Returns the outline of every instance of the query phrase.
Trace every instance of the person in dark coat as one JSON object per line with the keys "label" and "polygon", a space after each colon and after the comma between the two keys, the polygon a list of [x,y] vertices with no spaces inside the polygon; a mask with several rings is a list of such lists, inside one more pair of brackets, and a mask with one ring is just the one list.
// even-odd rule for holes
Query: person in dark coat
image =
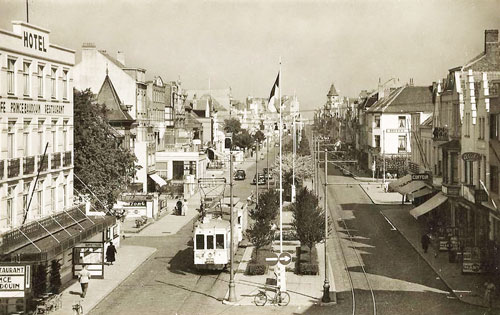
{"label": "person in dark coat", "polygon": [[426,234],[422,235],[421,241],[422,247],[424,251],[424,253],[427,253],[428,248],[430,243],[430,239],[428,235],[429,234]]}
{"label": "person in dark coat", "polygon": [[115,260],[115,255],[117,252],[116,248],[115,247],[111,241],[110,244],[107,248],[106,253],[106,261],[112,265]]}

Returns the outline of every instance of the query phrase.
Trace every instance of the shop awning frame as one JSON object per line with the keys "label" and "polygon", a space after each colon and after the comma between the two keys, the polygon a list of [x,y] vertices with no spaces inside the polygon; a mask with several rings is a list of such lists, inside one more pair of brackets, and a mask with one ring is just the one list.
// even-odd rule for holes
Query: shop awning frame
{"label": "shop awning frame", "polygon": [[410,214],[416,219],[420,216],[428,212],[433,210],[445,202],[448,198],[448,197],[441,192],[438,192],[438,193],[428,200],[419,206],[415,208],[410,211]]}
{"label": "shop awning frame", "polygon": [[393,181],[388,184],[389,189],[391,189],[397,191],[398,188],[407,184],[410,182],[411,182],[411,176],[412,175],[408,174],[404,176],[394,181]]}
{"label": "shop awning frame", "polygon": [[432,189],[428,187],[423,187],[425,188],[415,191],[414,192],[409,194],[410,198],[411,199],[418,198],[429,194],[433,192],[433,190]]}
{"label": "shop awning frame", "polygon": [[407,184],[403,186],[401,186],[396,189],[395,190],[404,195],[412,193],[417,191],[425,187],[427,187],[427,185],[425,182],[421,181],[412,181]]}
{"label": "shop awning frame", "polygon": [[162,178],[159,175],[155,174],[149,174],[148,176],[154,181],[161,187],[167,185],[167,182]]}

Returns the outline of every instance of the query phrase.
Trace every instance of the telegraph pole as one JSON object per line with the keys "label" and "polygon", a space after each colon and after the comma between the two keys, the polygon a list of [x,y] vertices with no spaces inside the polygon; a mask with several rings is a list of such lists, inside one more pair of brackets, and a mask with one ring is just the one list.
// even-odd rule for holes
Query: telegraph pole
{"label": "telegraph pole", "polygon": [[258,164],[258,149],[259,143],[260,142],[256,141],[256,176],[255,174],[256,182],[256,201],[258,207],[259,201],[259,181]]}
{"label": "telegraph pole", "polygon": [[267,184],[267,190],[271,189],[270,188],[269,173],[270,173],[269,164],[269,137],[266,137],[267,153],[267,168],[268,172],[266,180]]}
{"label": "telegraph pole", "polygon": [[233,191],[233,156],[230,148],[230,272],[229,291],[228,302],[235,302],[236,300],[235,288],[234,275],[234,234],[234,226]]}
{"label": "telegraph pole", "polygon": [[296,146],[296,138],[295,121],[295,117],[293,117],[293,137],[292,135],[293,145],[292,164],[292,177],[291,196],[291,202],[295,202],[295,166]]}
{"label": "telegraph pole", "polygon": [[323,293],[322,302],[329,303],[330,301],[329,291],[330,287],[329,281],[327,275],[327,249],[328,227],[328,219],[327,196],[327,192],[328,178],[327,167],[328,163],[327,158],[327,151],[326,147],[324,151],[325,157],[325,162],[324,166],[325,170],[325,175],[324,194],[323,198],[324,198],[325,223],[325,231],[324,254],[324,261],[325,278],[323,288]]}

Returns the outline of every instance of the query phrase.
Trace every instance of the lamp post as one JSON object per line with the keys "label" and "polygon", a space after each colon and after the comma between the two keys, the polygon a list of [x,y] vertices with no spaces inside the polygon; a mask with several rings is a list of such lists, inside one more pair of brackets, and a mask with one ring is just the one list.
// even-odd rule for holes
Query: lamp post
{"label": "lamp post", "polygon": [[267,172],[268,172],[266,180],[267,184],[267,190],[269,190],[270,186],[269,175],[270,171],[269,166],[269,137],[266,137],[267,154]]}
{"label": "lamp post", "polygon": [[291,195],[291,202],[295,202],[296,191],[295,190],[295,166],[296,146],[296,139],[295,120],[295,115],[293,118],[293,135],[292,137],[293,141],[293,145],[292,164],[292,176]]}
{"label": "lamp post", "polygon": [[327,196],[327,191],[328,179],[327,166],[328,164],[327,157],[328,150],[325,148],[324,152],[325,156],[325,162],[324,166],[325,170],[325,175],[324,194],[323,198],[324,198],[325,223],[325,231],[324,254],[324,261],[325,278],[323,288],[323,293],[322,302],[326,303],[330,303],[330,296],[329,292],[330,286],[329,281],[327,275],[327,249],[328,227],[328,219]]}
{"label": "lamp post", "polygon": [[233,156],[230,148],[230,274],[229,289],[228,302],[235,302],[236,300],[235,288],[234,275],[234,226],[233,191]]}
{"label": "lamp post", "polygon": [[260,142],[256,141],[256,165],[255,163],[256,171],[256,176],[255,174],[256,182],[256,200],[257,206],[259,203],[259,181],[258,164],[258,149],[259,143]]}

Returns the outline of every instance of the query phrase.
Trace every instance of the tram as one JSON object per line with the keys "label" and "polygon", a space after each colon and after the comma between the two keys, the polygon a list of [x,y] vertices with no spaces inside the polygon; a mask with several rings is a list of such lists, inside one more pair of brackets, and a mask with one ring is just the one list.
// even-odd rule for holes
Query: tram
{"label": "tram", "polygon": [[212,214],[207,214],[202,220],[197,222],[194,227],[194,235],[193,239],[194,247],[194,264],[197,269],[206,270],[220,270],[226,268],[230,261],[230,222],[219,217],[212,216]]}

